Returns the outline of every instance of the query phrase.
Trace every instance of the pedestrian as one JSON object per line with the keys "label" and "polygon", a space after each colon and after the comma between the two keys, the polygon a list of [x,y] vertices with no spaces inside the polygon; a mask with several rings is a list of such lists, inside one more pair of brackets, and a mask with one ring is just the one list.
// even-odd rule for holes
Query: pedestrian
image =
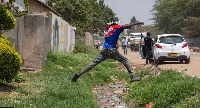
{"label": "pedestrian", "polygon": [[73,82],[76,82],[79,77],[90,70],[97,65],[103,61],[107,59],[111,59],[118,60],[118,61],[123,63],[124,67],[125,66],[129,73],[131,80],[131,82],[138,81],[142,80],[141,79],[136,77],[135,76],[131,67],[130,63],[129,63],[127,58],[126,58],[117,51],[116,46],[117,42],[119,38],[120,33],[122,33],[124,29],[129,29],[134,25],[142,25],[145,23],[141,22],[134,23],[122,25],[118,25],[118,19],[116,16],[115,18],[111,18],[109,25],[110,23],[110,25],[106,27],[105,32],[104,30],[105,35],[105,37],[104,35],[105,40],[103,48],[95,60],[83,69],[79,74],[75,74],[75,75],[72,79]]}
{"label": "pedestrian", "polygon": [[140,35],[140,40],[139,51],[140,59],[144,58],[143,52],[143,48],[142,45],[143,47],[142,42],[142,38],[144,37],[142,33]]}
{"label": "pedestrian", "polygon": [[147,36],[144,38],[144,42],[146,55],[146,63],[147,65],[149,61],[149,64],[151,64],[150,53],[151,52],[152,40],[150,37],[151,33],[150,35],[150,32],[147,32]]}
{"label": "pedestrian", "polygon": [[128,42],[125,36],[124,35],[124,39],[122,41],[124,51],[124,55],[127,55],[127,50]]}

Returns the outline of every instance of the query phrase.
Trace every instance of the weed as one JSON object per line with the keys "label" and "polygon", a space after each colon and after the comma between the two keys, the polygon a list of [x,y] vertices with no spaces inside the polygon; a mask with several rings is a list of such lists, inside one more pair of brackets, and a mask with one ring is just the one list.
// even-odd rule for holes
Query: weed
{"label": "weed", "polygon": [[172,106],[176,104],[178,104],[178,105],[187,100],[187,98],[188,98],[194,95],[198,92],[200,91],[200,87],[199,82],[200,84],[200,79],[193,77],[183,75],[180,73],[172,70],[168,70],[163,72],[158,76],[156,76],[150,77],[139,82],[134,85],[129,85],[131,91],[126,99],[126,101],[132,100],[134,101],[132,105],[134,106],[145,107],[148,103],[153,102],[155,108],[164,108]]}
{"label": "weed", "polygon": [[129,76],[127,73],[120,71],[116,69],[116,63],[113,63],[114,60],[106,60],[101,63],[90,71],[80,77],[76,83],[72,82],[71,80],[75,73],[79,72],[86,66],[96,58],[97,54],[93,54],[79,53],[75,54],[61,53],[56,52],[54,53],[48,52],[48,58],[47,62],[45,66],[41,72],[33,73],[22,73],[23,77],[26,81],[8,93],[11,94],[15,92],[16,95],[11,98],[7,96],[0,96],[0,106],[9,107],[22,108],[26,107],[51,108],[78,108],[82,107],[93,108],[97,108],[97,106],[92,93],[92,86],[102,84],[109,82],[114,82],[111,78],[113,75],[120,79],[124,79]]}

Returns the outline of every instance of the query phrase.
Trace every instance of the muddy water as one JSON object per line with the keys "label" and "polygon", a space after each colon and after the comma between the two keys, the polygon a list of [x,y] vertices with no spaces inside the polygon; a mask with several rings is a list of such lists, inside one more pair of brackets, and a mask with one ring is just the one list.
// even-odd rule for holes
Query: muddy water
{"label": "muddy water", "polygon": [[95,88],[94,89],[93,91],[96,99],[97,105],[101,108],[128,108],[123,101],[122,102],[120,98],[122,95],[124,90],[126,90],[126,88],[124,86],[125,82],[120,82],[118,83],[110,84],[102,86],[99,86]]}

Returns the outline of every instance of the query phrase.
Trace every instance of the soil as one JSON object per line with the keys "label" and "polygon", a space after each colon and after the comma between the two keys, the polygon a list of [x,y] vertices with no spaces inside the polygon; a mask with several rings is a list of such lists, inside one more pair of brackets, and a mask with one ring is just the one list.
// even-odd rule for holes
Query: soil
{"label": "soil", "polygon": [[[193,50],[190,50],[190,62],[189,64],[185,64],[185,62],[175,61],[166,61],[158,64],[159,68],[164,69],[162,70],[169,69],[173,69],[179,71],[177,72],[181,72],[187,75],[192,76],[200,77],[200,65],[199,67],[200,61],[200,53],[196,52],[193,52]],[[132,65],[134,67],[146,66],[150,66],[151,65],[146,65],[146,60],[144,59],[140,59],[139,52],[137,51],[131,51],[128,47],[128,51],[127,55],[125,55],[123,54],[123,50],[120,46],[119,51],[120,53],[129,59],[129,61]]]}

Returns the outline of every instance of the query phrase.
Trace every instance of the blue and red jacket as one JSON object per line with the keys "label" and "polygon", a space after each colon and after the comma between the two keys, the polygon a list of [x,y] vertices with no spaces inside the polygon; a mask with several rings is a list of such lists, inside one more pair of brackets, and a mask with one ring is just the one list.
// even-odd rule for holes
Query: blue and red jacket
{"label": "blue and red jacket", "polygon": [[116,48],[116,45],[119,38],[120,33],[124,31],[123,26],[124,25],[110,25],[112,26],[107,26],[104,32],[105,34],[105,39],[104,46],[103,47],[107,49],[114,48]]}

